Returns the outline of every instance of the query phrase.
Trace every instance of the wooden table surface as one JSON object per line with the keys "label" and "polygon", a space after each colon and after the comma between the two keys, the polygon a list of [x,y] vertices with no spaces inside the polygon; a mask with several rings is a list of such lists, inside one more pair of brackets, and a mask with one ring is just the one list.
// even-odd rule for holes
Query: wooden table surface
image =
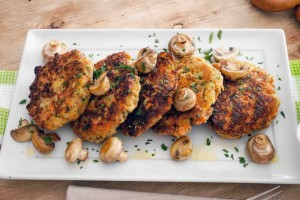
{"label": "wooden table surface", "polygon": [[[216,0],[204,1],[191,0],[179,1],[158,0],[150,1],[133,0],[129,1],[113,0],[87,0],[83,1],[75,0],[64,1],[60,0],[0,0],[0,69],[9,69],[18,70],[27,29],[40,28],[121,28],[172,28],[176,27],[191,28],[279,28],[285,31],[287,42],[289,59],[300,59],[300,25],[293,16],[292,10],[279,13],[265,13],[253,7],[248,0],[226,0],[220,1]],[[114,182],[66,181],[30,181],[0,180],[0,199],[64,199],[67,187],[71,184],[116,189],[188,195],[197,196],[243,199],[271,188],[276,185],[253,184],[197,183],[165,183],[143,182]],[[300,193],[300,185],[282,185],[283,193],[288,199],[299,199]]]}

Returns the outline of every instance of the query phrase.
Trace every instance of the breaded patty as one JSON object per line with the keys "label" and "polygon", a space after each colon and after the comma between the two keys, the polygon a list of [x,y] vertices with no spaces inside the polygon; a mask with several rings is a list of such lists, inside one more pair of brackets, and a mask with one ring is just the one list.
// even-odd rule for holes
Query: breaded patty
{"label": "breaded patty", "polygon": [[185,112],[181,112],[177,111],[174,107],[168,112],[164,115],[162,119],[153,127],[153,132],[161,134],[166,134],[178,137],[186,135],[191,129],[193,125],[198,125],[206,122],[212,113],[212,104],[216,102],[218,96],[223,88],[223,78],[220,72],[214,68],[202,58],[195,56],[187,56],[176,62],[175,66],[177,70],[179,75],[179,79],[178,88],[188,88],[192,89],[195,93],[197,98],[195,107],[190,110]]}
{"label": "breaded patty", "polygon": [[49,130],[55,130],[68,123],[78,118],[85,110],[91,95],[88,88],[90,83],[92,83],[93,65],[84,55],[84,54],[77,50],[73,50],[62,55],[55,54],[54,60],[49,62],[43,67],[39,66],[35,68],[35,72],[36,76],[34,81],[30,87],[30,96],[29,94],[30,101],[27,107],[29,114],[34,120],[37,125]]}
{"label": "breaded patty", "polygon": [[127,65],[131,63],[131,56],[125,52],[118,52],[120,53],[115,53],[109,56],[105,59],[95,64],[95,67],[99,73],[107,71],[107,76],[110,81],[110,89],[106,94],[99,96],[93,96],[90,101],[86,110],[81,117],[72,124],[72,127],[75,133],[84,140],[87,141],[99,143],[105,139],[110,137],[117,132],[115,131],[119,125],[124,122],[128,114],[132,112],[136,107],[138,103],[141,86],[139,81],[140,79],[137,75],[137,71],[133,66]]}
{"label": "breaded patty", "polygon": [[131,136],[139,136],[159,121],[166,112],[170,109],[173,102],[173,95],[177,87],[177,79],[176,72],[174,66],[174,57],[170,54],[163,52],[158,54],[156,67],[148,76],[143,78],[142,83],[142,90],[140,95],[138,107],[128,117],[124,124],[121,125],[121,129],[123,134]]}
{"label": "breaded patty", "polygon": [[268,127],[276,116],[280,102],[279,98],[275,92],[274,81],[273,77],[264,70],[257,67],[249,63],[233,60],[231,61],[241,66],[245,66],[247,69],[247,77],[237,81],[233,81],[225,80],[224,83],[225,90],[220,95],[214,106],[214,112],[208,122],[209,125],[216,133],[225,138],[239,138],[252,132],[253,131],[263,129]]}

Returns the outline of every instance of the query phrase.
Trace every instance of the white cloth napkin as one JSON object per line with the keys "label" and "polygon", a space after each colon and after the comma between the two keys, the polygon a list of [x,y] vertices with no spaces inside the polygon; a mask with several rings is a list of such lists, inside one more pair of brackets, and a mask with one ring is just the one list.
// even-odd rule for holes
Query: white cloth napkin
{"label": "white cloth napkin", "polygon": [[221,200],[222,199],[213,198],[197,197],[178,195],[163,194],[155,193],[138,192],[134,191],[118,190],[107,189],[97,188],[85,187],[69,185],[66,196],[66,200],[164,200],[168,199],[177,200],[213,200],[213,199],[217,200]]}

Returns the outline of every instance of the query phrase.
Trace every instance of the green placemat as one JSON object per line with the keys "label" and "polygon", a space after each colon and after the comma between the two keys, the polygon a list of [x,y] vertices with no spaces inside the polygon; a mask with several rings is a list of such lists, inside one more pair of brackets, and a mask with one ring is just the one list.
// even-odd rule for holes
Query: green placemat
{"label": "green placemat", "polygon": [[295,103],[296,104],[297,118],[298,122],[300,122],[300,60],[292,60],[294,61],[290,61],[290,65],[291,73],[293,79],[294,91],[295,89],[294,93]]}
{"label": "green placemat", "polygon": [[0,84],[10,84],[14,85],[16,81],[16,76],[17,72],[16,71],[8,70],[0,70]]}

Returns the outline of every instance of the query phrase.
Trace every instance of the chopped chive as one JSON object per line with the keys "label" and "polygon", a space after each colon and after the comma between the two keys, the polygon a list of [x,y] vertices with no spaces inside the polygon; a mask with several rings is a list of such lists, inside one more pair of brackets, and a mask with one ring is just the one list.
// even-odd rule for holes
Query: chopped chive
{"label": "chopped chive", "polygon": [[228,153],[228,150],[224,149],[223,148],[223,152]]}
{"label": "chopped chive", "polygon": [[95,159],[92,161],[96,163],[100,161]]}
{"label": "chopped chive", "polygon": [[224,154],[224,155],[226,158],[230,156],[228,154]]}
{"label": "chopped chive", "polygon": [[235,150],[238,154],[239,150],[237,147],[234,147]]}
{"label": "chopped chive", "polygon": [[169,146],[168,148],[165,144],[161,144],[161,148],[165,151],[169,148]]}
{"label": "chopped chive", "polygon": [[234,159],[233,154],[231,154],[231,157],[233,161]]}
{"label": "chopped chive", "polygon": [[211,140],[208,138],[207,137],[206,144],[208,146],[212,145],[211,144]]}

